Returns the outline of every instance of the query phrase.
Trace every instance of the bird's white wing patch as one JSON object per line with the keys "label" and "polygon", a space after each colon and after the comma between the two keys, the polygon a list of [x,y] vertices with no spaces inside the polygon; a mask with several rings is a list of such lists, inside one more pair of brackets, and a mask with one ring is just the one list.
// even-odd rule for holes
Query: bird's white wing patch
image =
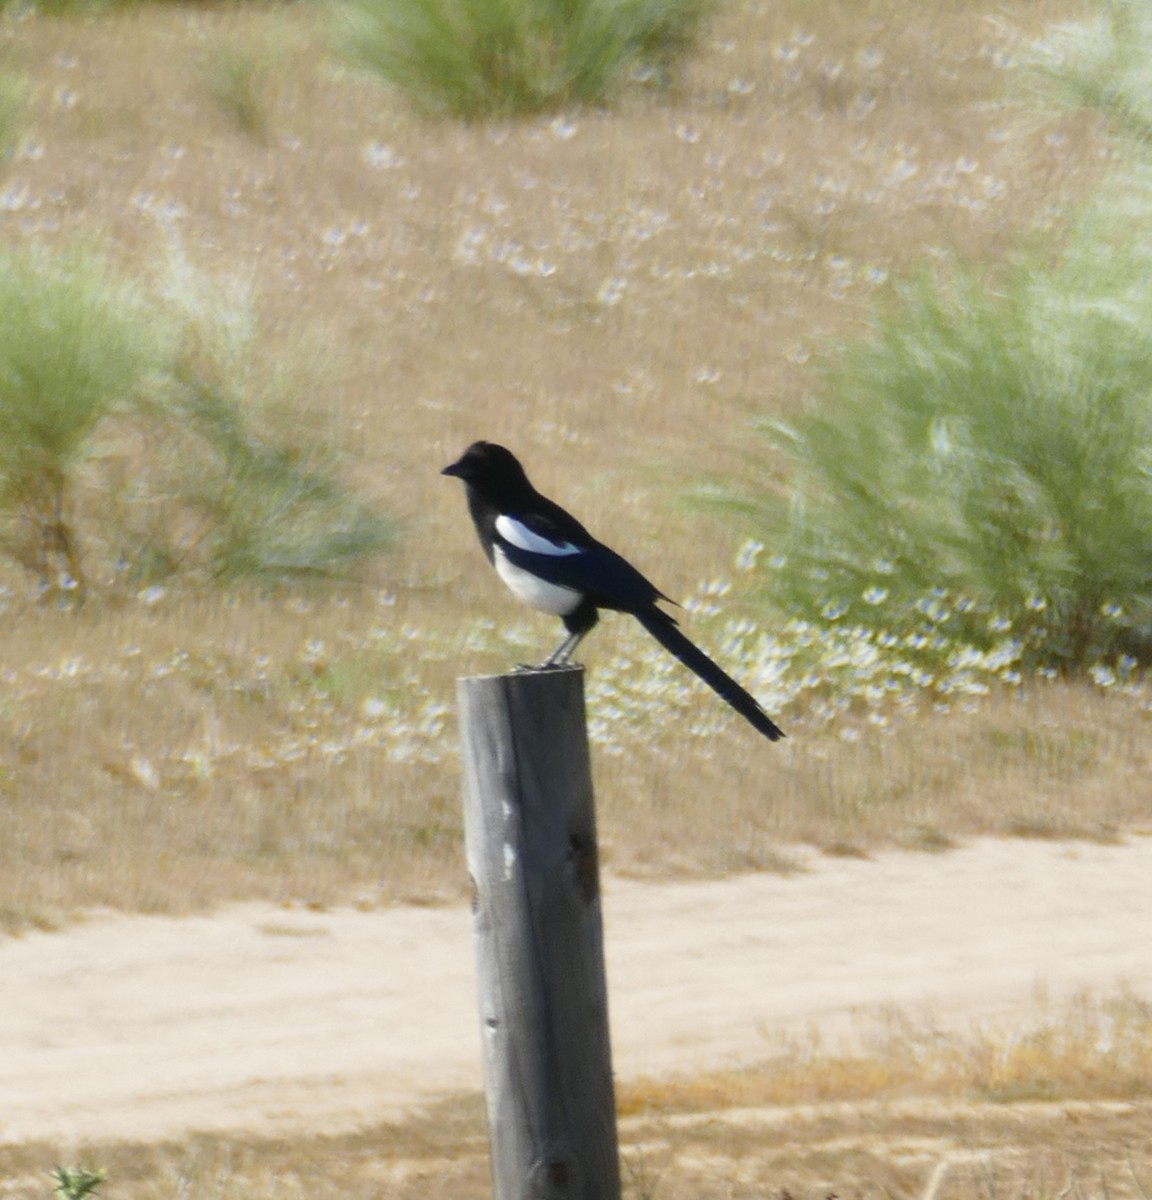
{"label": "bird's white wing patch", "polygon": [[510,562],[503,547],[497,545],[494,560],[496,570],[501,579],[521,601],[541,611],[560,616],[573,612],[583,600],[583,593],[560,585],[550,583]]}
{"label": "bird's white wing patch", "polygon": [[514,517],[506,514],[502,514],[495,520],[495,527],[498,534],[511,545],[526,552],[552,556],[564,556],[581,553],[581,548],[566,541],[555,541],[535,532]]}

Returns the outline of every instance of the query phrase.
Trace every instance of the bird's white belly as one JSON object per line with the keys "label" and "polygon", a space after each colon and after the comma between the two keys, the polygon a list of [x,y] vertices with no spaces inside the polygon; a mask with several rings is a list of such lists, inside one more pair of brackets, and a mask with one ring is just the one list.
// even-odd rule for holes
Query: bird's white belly
{"label": "bird's white belly", "polygon": [[581,592],[545,581],[510,562],[500,546],[496,546],[494,558],[495,569],[505,584],[523,602],[539,610],[559,616],[567,615],[576,609],[584,597]]}

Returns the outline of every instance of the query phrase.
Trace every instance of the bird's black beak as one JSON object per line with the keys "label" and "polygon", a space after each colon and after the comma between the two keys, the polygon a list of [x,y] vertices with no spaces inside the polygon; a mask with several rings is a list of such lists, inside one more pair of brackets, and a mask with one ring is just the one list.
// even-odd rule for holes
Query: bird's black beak
{"label": "bird's black beak", "polygon": [[442,469],[441,474],[447,476],[462,477],[461,461],[457,461],[449,465]]}

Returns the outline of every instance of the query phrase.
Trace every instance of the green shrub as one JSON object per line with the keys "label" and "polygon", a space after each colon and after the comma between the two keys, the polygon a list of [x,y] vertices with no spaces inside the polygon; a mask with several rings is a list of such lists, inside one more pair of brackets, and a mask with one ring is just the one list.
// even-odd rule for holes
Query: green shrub
{"label": "green shrub", "polygon": [[197,566],[216,582],[229,583],[244,580],[275,581],[348,575],[359,563],[393,543],[393,527],[361,499],[344,489],[324,465],[288,442],[263,439],[252,432],[239,399],[207,380],[186,375],[178,412],[197,442],[192,460],[195,470],[185,476],[179,507],[198,516],[204,527],[189,556],[174,545],[169,556]]}
{"label": "green shrub", "polygon": [[94,1194],[107,1177],[107,1173],[102,1169],[94,1170],[83,1167],[69,1168],[57,1165],[52,1173],[55,1186],[54,1191],[59,1200],[81,1200]]}
{"label": "green shrub", "polygon": [[796,616],[822,625],[855,626],[933,659],[999,646],[1023,666],[1077,671],[1104,661],[1131,667],[1152,662],[1152,252],[1143,234],[1152,211],[1152,186],[1135,179],[1088,216],[1056,266],[1022,261],[993,282],[988,273],[959,270],[946,284],[923,279],[902,289],[867,342],[848,349],[839,365],[825,374],[818,401],[792,423],[765,421],[764,431],[791,458],[794,472],[789,488],[742,502],[757,517],[757,537],[776,551],[764,586]]}
{"label": "green shrub", "polygon": [[194,582],[280,581],[350,576],[368,558],[390,545],[395,535],[391,522],[340,483],[330,439],[309,417],[303,398],[323,392],[331,366],[299,342],[288,360],[262,348],[252,292],[242,279],[214,279],[195,269],[176,244],[171,249],[161,299],[181,335],[167,391],[121,439],[132,447],[119,461],[128,465],[108,487],[112,551],[128,584],[157,583],[171,576]]}
{"label": "green shrub", "polygon": [[363,560],[391,543],[392,526],[372,508],[341,485],[323,441],[310,429],[297,436],[275,436],[256,419],[266,409],[262,388],[284,406],[289,390],[255,352],[255,320],[250,309],[177,262],[167,295],[149,295],[119,279],[98,255],[23,251],[0,255],[0,510],[0,549],[38,577],[45,595],[81,599],[98,584],[136,587],[178,575],[190,583],[348,575]]}
{"label": "green shrub", "polygon": [[1103,0],[1096,15],[1089,19],[1056,25],[1043,37],[1030,43],[1024,57],[1046,86],[1046,92],[1064,104],[1098,109],[1109,116],[1117,130],[1146,145],[1152,138],[1152,4],[1147,0]]}
{"label": "green shrub", "polygon": [[201,71],[205,86],[219,110],[236,130],[259,140],[267,135],[269,123],[268,93],[274,63],[269,55],[257,53],[223,41],[214,45],[203,61]]}
{"label": "green shrub", "polygon": [[715,0],[343,0],[337,7],[341,43],[349,55],[404,92],[415,107],[425,114],[446,114],[469,119],[523,115],[578,104],[598,104],[609,100],[639,64],[650,61],[665,73],[693,49]]}
{"label": "green shrub", "polygon": [[95,428],[113,412],[131,405],[149,381],[155,382],[166,363],[163,327],[150,316],[139,293],[117,277],[100,256],[74,251],[58,257],[28,249],[0,253],[0,434],[0,510],[6,518],[6,549],[39,574],[44,585],[84,590],[85,578],[70,507],[75,473],[90,449]]}

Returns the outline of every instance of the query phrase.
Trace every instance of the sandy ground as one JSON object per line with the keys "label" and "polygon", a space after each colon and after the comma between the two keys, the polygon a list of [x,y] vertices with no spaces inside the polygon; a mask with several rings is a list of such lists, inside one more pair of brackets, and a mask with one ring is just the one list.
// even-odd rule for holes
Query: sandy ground
{"label": "sandy ground", "polygon": [[[440,1095],[481,1087],[469,913],[464,908],[314,912],[248,905],[204,918],[104,917],[57,934],[37,934],[0,943],[0,1140],[109,1138],[152,1139],[203,1129],[336,1131],[391,1118]],[[605,909],[615,1066],[618,1076],[688,1072],[766,1057],[782,1031],[846,1030],[861,1013],[892,1005],[946,1027],[1027,1021],[1042,986],[1053,1000],[1085,988],[1107,994],[1123,983],[1152,996],[1152,837],[1119,846],[988,841],[942,855],[892,853],[867,861],[812,857],[806,873],[789,877],[753,876],[700,884],[647,884],[606,880]]]}

